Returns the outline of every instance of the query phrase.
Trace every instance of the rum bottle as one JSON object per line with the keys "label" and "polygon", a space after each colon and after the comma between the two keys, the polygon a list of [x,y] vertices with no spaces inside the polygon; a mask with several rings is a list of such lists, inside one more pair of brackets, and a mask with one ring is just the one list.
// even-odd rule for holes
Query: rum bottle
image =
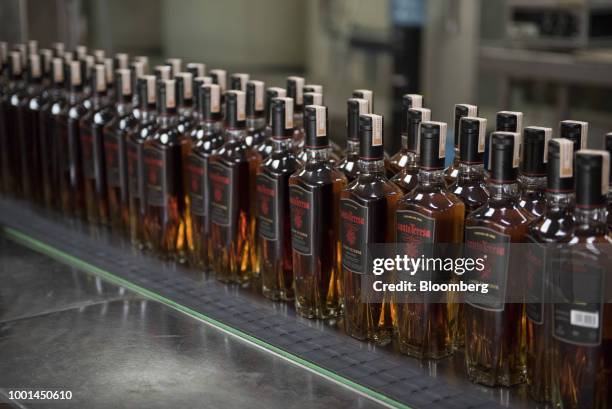
{"label": "rum bottle", "polygon": [[519,188],[517,182],[521,134],[508,132],[493,132],[491,136],[490,165],[491,175],[488,182],[490,197],[486,204],[470,214],[466,220],[465,239],[467,258],[485,258],[485,266],[481,271],[475,270],[466,274],[468,283],[477,284],[488,284],[488,293],[474,292],[466,294],[465,315],[466,319],[465,350],[468,376],[471,381],[491,386],[508,386],[523,382],[525,373],[524,326],[524,304],[515,298],[520,288],[521,259],[512,258],[510,244],[523,242],[530,222],[534,216],[518,205]]}
{"label": "rum bottle", "polygon": [[289,203],[289,177],[298,169],[300,162],[291,149],[292,137],[294,132],[293,123],[293,98],[276,98],[271,101],[272,119],[272,133],[273,151],[261,164],[258,172],[256,184],[258,211],[257,237],[263,295],[273,300],[289,301],[294,299],[291,236],[291,223]]}
{"label": "rum bottle", "polygon": [[525,128],[523,132],[522,149],[521,160],[519,174],[519,186],[520,192],[519,205],[532,213],[536,217],[543,215],[546,200],[545,193],[547,168],[547,149],[548,143],[552,136],[552,129],[540,127],[531,126]]}
{"label": "rum bottle", "polygon": [[[411,161],[411,153],[407,147],[407,143],[409,123],[408,112],[411,108],[422,108],[423,96],[416,94],[406,94],[402,96],[401,117],[400,123],[401,127],[400,135],[401,145],[400,150],[390,157],[386,165],[388,174],[392,177],[405,168],[407,163]],[[428,121],[428,119],[423,119],[423,121]]]}
{"label": "rum bottle", "polygon": [[460,152],[459,139],[460,141],[461,126],[460,122],[463,117],[478,117],[478,106],[467,104],[456,104],[454,108],[454,150],[453,163],[445,170],[445,178],[448,186],[452,185],[456,180],[459,174]]}
{"label": "rum bottle", "polygon": [[[419,184],[398,202],[395,225],[396,229],[396,242],[409,254],[415,257],[425,254],[429,257],[445,258],[454,255],[447,249],[440,250],[435,244],[442,243],[458,245],[462,243],[465,211],[465,207],[460,198],[447,189],[444,176],[447,123],[425,121],[420,123],[420,168],[418,176]],[[421,359],[440,359],[452,354],[457,324],[457,306],[454,300],[445,295],[439,296],[431,294],[407,292],[397,304],[397,325],[400,349],[403,353]],[[436,283],[450,283],[454,280],[453,273],[440,270],[426,271],[426,278]]]}
{"label": "rum bottle", "polygon": [[272,115],[271,106],[271,101],[275,98],[279,97],[282,98],[286,97],[286,91],[284,88],[276,87],[269,87],[266,89],[265,104],[264,112],[266,125],[265,128],[265,137],[264,142],[259,145],[257,152],[262,156],[262,160],[271,154],[273,147],[272,142],[271,113]]}
{"label": "rum bottle", "polygon": [[336,317],[342,313],[343,294],[342,289],[342,269],[340,255],[340,195],[347,183],[346,178],[343,173],[333,167],[329,160],[330,150],[329,146],[327,108],[322,106],[307,105],[305,109],[305,126],[306,136],[304,150],[307,154],[305,162],[289,179],[290,196],[294,286],[297,313],[307,318],[326,319]]}
{"label": "rum bottle", "polygon": [[574,228],[566,250],[561,252],[560,268],[555,270],[553,282],[559,294],[552,304],[552,324],[555,354],[552,371],[554,375],[553,390],[553,405],[560,408],[588,408],[601,409],[610,408],[612,391],[612,306],[610,302],[611,286],[608,277],[611,270],[610,250],[612,242],[606,223],[606,204],[610,166],[610,155],[605,151],[583,149],[577,152],[575,158],[575,172],[576,206],[574,216]]}
{"label": "rum bottle", "polygon": [[345,330],[352,337],[363,340],[370,340],[380,344],[389,343],[393,332],[395,309],[391,293],[376,294],[366,283],[372,278],[368,263],[368,245],[375,243],[393,243],[395,234],[394,219],[397,203],[402,194],[400,189],[385,177],[383,141],[383,117],[375,114],[365,114],[360,116],[359,129],[360,142],[359,175],[341,192],[340,211],[340,226],[344,300]]}
{"label": "rum bottle", "polygon": [[[523,112],[507,111],[499,111],[496,115],[496,131],[503,132],[515,132],[522,135],[523,121]],[[488,179],[490,164],[490,152],[491,134],[486,135],[485,148],[485,179]]]}
{"label": "rum bottle", "polygon": [[246,131],[245,92],[233,90],[225,93],[225,143],[215,155],[211,156],[209,166],[209,179],[211,199],[211,232],[210,237],[212,248],[211,256],[213,269],[216,273],[218,280],[224,282],[247,283],[258,266],[255,244],[256,206],[256,176],[261,160],[260,155],[246,145]]}
{"label": "rum bottle", "polygon": [[551,272],[560,267],[553,262],[556,243],[567,243],[571,237],[573,229],[574,187],[573,142],[562,137],[548,141],[547,179],[546,186],[546,203],[543,215],[531,224],[526,239],[527,244],[525,262],[526,276],[525,306],[527,320],[526,335],[527,345],[527,379],[529,394],[537,402],[551,402],[553,380],[556,376],[552,371],[554,356],[552,332],[552,312],[550,294]]}
{"label": "rum bottle", "polygon": [[360,124],[360,116],[369,113],[367,99],[351,98],[347,102],[347,143],[345,157],[337,164],[337,169],[345,175],[349,183],[356,179],[358,174],[359,168],[358,164],[359,160],[360,144],[359,128]]}
{"label": "rum bottle", "polygon": [[178,72],[175,76],[177,91],[176,89],[177,101],[177,108],[179,119],[177,125],[179,132],[183,135],[188,135],[194,125],[193,120],[193,75],[189,72]]}

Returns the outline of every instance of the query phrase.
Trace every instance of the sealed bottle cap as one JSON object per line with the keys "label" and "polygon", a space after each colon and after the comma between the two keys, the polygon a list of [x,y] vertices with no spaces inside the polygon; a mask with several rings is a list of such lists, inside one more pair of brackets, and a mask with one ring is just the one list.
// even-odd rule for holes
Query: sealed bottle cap
{"label": "sealed bottle cap", "polygon": [[347,139],[356,142],[360,141],[359,127],[360,129],[360,116],[366,114],[370,113],[368,106],[368,101],[364,99],[358,98],[349,98],[347,102]]}
{"label": "sealed bottle cap", "polygon": [[248,117],[254,117],[263,115],[265,109],[264,96],[264,92],[265,86],[264,81],[252,80],[247,82],[246,89],[246,113]]}
{"label": "sealed bottle cap", "polygon": [[106,56],[105,53],[105,51],[101,49],[95,49],[97,50],[93,50],[93,55],[95,59],[96,64],[103,64]]}
{"label": "sealed bottle cap", "polygon": [[73,52],[68,51],[64,53],[62,57],[66,63],[68,63],[74,60],[74,56]]}
{"label": "sealed bottle cap", "polygon": [[201,77],[205,76],[205,64],[201,63],[188,63],[186,67],[188,72],[190,72],[194,78]]}
{"label": "sealed bottle cap", "polygon": [[406,94],[402,96],[401,105],[400,133],[403,135],[406,135],[408,131],[408,110],[412,108],[421,108],[423,105],[423,99],[422,95],[416,94]]}
{"label": "sealed bottle cap", "polygon": [[79,59],[83,59],[87,54],[87,47],[83,45],[79,45],[75,47],[76,58]]}
{"label": "sealed bottle cap", "polygon": [[230,89],[233,90],[239,90],[247,92],[246,91],[246,85],[250,78],[250,75],[246,73],[235,73],[230,75]]}
{"label": "sealed bottle cap", "polygon": [[52,69],[53,51],[50,49],[41,49],[40,52],[41,63],[43,74],[43,76],[48,77],[50,77],[52,73]]}
{"label": "sealed bottle cap", "polygon": [[366,89],[357,89],[353,91],[352,96],[353,98],[357,98],[364,99],[368,101],[368,112],[373,112],[373,91]]}
{"label": "sealed bottle cap", "polygon": [[52,47],[54,54],[55,57],[63,57],[63,56],[65,52],[65,44],[61,42],[54,42],[53,44],[52,42]]}
{"label": "sealed bottle cap", "polygon": [[360,153],[359,157],[363,160],[382,160],[384,157],[384,150],[383,143],[384,139],[383,130],[383,118],[381,115],[371,114],[364,114],[359,116]]}
{"label": "sealed bottle cap", "polygon": [[[612,157],[612,132],[605,134],[605,139],[604,143],[605,145],[605,149]],[[610,178],[609,183],[611,187],[612,185],[612,172],[610,172]]]}
{"label": "sealed bottle cap", "polygon": [[91,81],[92,76],[94,72],[95,59],[92,55],[87,55],[81,59],[82,61],[81,67],[82,69],[82,75],[87,81]]}
{"label": "sealed bottle cap", "polygon": [[10,71],[11,75],[13,78],[21,76],[23,72],[23,66],[22,62],[21,53],[18,51],[12,51],[10,54]]}
{"label": "sealed bottle cap", "polygon": [[294,131],[293,117],[294,105],[293,99],[288,97],[278,97],[272,99],[271,103],[272,119],[271,123],[272,133],[272,138],[281,139],[289,138],[293,135]]}
{"label": "sealed bottle cap", "polygon": [[122,97],[127,98],[131,97],[133,93],[132,88],[131,71],[128,69],[116,69],[117,81],[117,89],[120,93]]}
{"label": "sealed bottle cap", "polygon": [[236,90],[230,90],[225,93],[225,122],[226,128],[233,129],[241,129],[245,127],[246,115],[246,95],[244,91]]}
{"label": "sealed bottle cap", "polygon": [[42,70],[40,56],[37,54],[33,54],[29,56],[28,63],[28,75],[29,79],[35,81],[39,80],[42,76]]}
{"label": "sealed bottle cap", "polygon": [[497,131],[491,133],[489,150],[490,154],[490,180],[495,183],[504,184],[516,182],[518,174],[521,135],[516,132],[505,132]]}
{"label": "sealed bottle cap", "polygon": [[212,84],[212,77],[201,76],[203,77],[195,77],[193,80],[193,87],[194,97],[193,104],[195,112],[201,112],[200,107],[199,88],[204,85]]}
{"label": "sealed bottle cap", "polygon": [[38,46],[38,41],[34,40],[29,40],[27,46],[27,50],[28,54],[37,54],[39,53]]}
{"label": "sealed bottle cap", "polygon": [[136,83],[137,79],[141,77],[146,74],[144,68],[144,62],[140,61],[135,61],[131,63],[130,62],[129,68],[131,75],[133,83]]}
{"label": "sealed bottle cap", "polygon": [[159,65],[155,67],[154,71],[156,78],[160,81],[168,80],[171,79],[171,72],[172,68],[170,66],[166,65]]}
{"label": "sealed bottle cap", "polygon": [[74,60],[69,63],[69,75],[70,83],[71,87],[76,89],[80,88],[83,84],[82,68],[80,67],[84,64],[79,60]]}
{"label": "sealed bottle cap", "polygon": [[138,78],[139,101],[142,107],[148,107],[150,108],[156,105],[156,77],[153,75],[145,75]]}
{"label": "sealed bottle cap", "polygon": [[286,97],[286,91],[284,88],[276,87],[270,87],[266,89],[265,107],[265,111],[266,123],[271,126],[272,115],[271,104],[272,99],[279,97]]}
{"label": "sealed bottle cap", "polygon": [[426,108],[410,108],[407,113],[407,121],[408,119],[406,138],[407,136],[407,143],[406,147],[408,151],[413,152],[416,154],[420,154],[420,147],[419,143],[420,139],[420,132],[419,128],[422,121],[430,121],[431,117],[431,111]]}
{"label": "sealed bottle cap", "polygon": [[327,148],[329,145],[329,141],[327,133],[328,125],[327,107],[319,105],[310,104],[305,106],[304,121],[305,135],[305,143],[304,147],[308,149],[316,149]]}
{"label": "sealed bottle cap", "polygon": [[191,73],[187,72],[180,72],[175,75],[175,79],[177,88],[177,102],[178,106],[182,106],[191,105],[193,98],[193,78]]}
{"label": "sealed bottle cap", "polygon": [[213,84],[213,82],[212,77],[206,76],[201,76],[199,77],[195,77],[194,80],[194,87],[197,88],[202,86],[203,85]]}
{"label": "sealed bottle cap", "polygon": [[427,170],[440,170],[444,169],[446,149],[447,124],[443,122],[426,121],[422,121],[419,128],[420,132],[419,141],[420,148],[419,152],[420,160],[420,168]]}
{"label": "sealed bottle cap", "polygon": [[559,137],[568,139],[574,141],[574,152],[582,149],[586,149],[587,145],[588,135],[588,122],[569,120],[565,120],[560,122]]}
{"label": "sealed bottle cap", "polygon": [[322,93],[314,92],[305,92],[304,95],[304,104],[305,106],[312,105],[323,105],[323,95]]}
{"label": "sealed bottle cap", "polygon": [[114,72],[113,65],[114,67],[113,61],[110,57],[104,60],[104,61],[106,77],[107,87],[114,83]]}
{"label": "sealed bottle cap", "polygon": [[92,72],[91,82],[94,92],[100,94],[106,93],[107,89],[107,81],[106,66],[103,64],[96,64]]}
{"label": "sealed bottle cap", "polygon": [[499,111],[496,116],[496,131],[505,132],[514,132],[522,134],[523,112],[507,111]]}
{"label": "sealed bottle cap", "polygon": [[459,155],[461,163],[470,164],[482,164],[483,162],[485,147],[487,120],[484,118],[465,116],[460,119],[459,126]]}
{"label": "sealed bottle cap", "polygon": [[293,98],[296,110],[300,110],[303,105],[303,101],[304,85],[305,81],[303,77],[293,76],[287,77],[287,83],[286,87],[287,97]]}
{"label": "sealed bottle cap", "polygon": [[[306,84],[305,86],[304,84],[303,91],[304,93],[311,92],[323,94],[323,87],[322,85],[314,84]],[[305,105],[307,105],[306,102]]]}
{"label": "sealed bottle cap", "polygon": [[176,112],[176,82],[174,79],[158,81],[157,92],[157,109],[160,114],[172,114]]}
{"label": "sealed bottle cap", "polygon": [[[113,66],[115,70],[120,69],[128,69],[129,67],[129,55],[126,53],[116,53],[113,58]],[[136,60],[134,61],[138,61],[140,60]]]}
{"label": "sealed bottle cap", "polygon": [[217,121],[221,120],[221,94],[219,85],[215,84],[204,84],[197,88],[198,96],[198,106],[203,120],[208,121]]}
{"label": "sealed bottle cap", "polygon": [[467,117],[472,117],[474,118],[478,116],[478,107],[474,105],[468,104],[456,104],[454,108],[454,144],[455,148],[459,148],[459,141],[461,129],[460,122],[462,118]]}
{"label": "sealed bottle cap", "polygon": [[524,128],[521,147],[522,151],[521,156],[520,171],[524,176],[542,177],[546,175],[546,166],[548,158],[548,143],[552,136],[552,129],[543,127],[532,126]]}
{"label": "sealed bottle cap", "polygon": [[605,206],[607,202],[607,195],[609,190],[610,156],[607,151],[599,150],[583,149],[576,152],[576,182],[576,208],[589,208]]}
{"label": "sealed bottle cap", "polygon": [[574,191],[574,175],[573,160],[574,154],[573,145],[573,141],[563,138],[555,138],[548,141],[547,178],[547,191],[561,193]]}
{"label": "sealed bottle cap", "polygon": [[53,82],[54,84],[59,85],[63,84],[65,79],[64,72],[64,63],[62,59],[63,58],[54,58],[52,61],[52,76]]}
{"label": "sealed bottle cap", "polygon": [[171,67],[171,73],[172,77],[181,72],[182,72],[182,59],[180,58],[170,58],[166,59],[166,64]]}
{"label": "sealed bottle cap", "polygon": [[213,80],[213,83],[218,84],[220,87],[222,94],[226,92],[227,86],[227,73],[225,70],[221,69],[213,69],[210,71],[210,75]]}

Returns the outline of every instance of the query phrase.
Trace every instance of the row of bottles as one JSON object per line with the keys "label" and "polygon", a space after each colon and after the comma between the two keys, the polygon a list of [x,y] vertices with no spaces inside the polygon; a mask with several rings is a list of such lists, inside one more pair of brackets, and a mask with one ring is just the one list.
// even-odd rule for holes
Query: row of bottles
{"label": "row of bottles", "polygon": [[[247,285],[257,278],[265,298],[293,302],[298,313],[305,317],[323,319],[344,315],[345,331],[355,338],[385,344],[395,337],[402,353],[422,359],[441,359],[463,350],[469,378],[481,384],[510,386],[528,380],[531,395],[538,401],[552,401],[564,408],[607,407],[612,388],[604,375],[611,370],[610,333],[612,314],[605,303],[599,322],[600,342],[585,345],[555,333],[554,304],[506,303],[501,290],[486,297],[463,302],[450,296],[442,302],[422,294],[369,292],[368,246],[397,243],[406,254],[441,256],[434,244],[465,245],[467,253],[485,254],[506,272],[497,276],[479,276],[476,280],[506,291],[524,284],[516,278],[523,267],[507,256],[511,243],[594,245],[593,254],[598,254],[597,244],[610,243],[608,228],[612,220],[608,195],[609,153],[586,149],[588,123],[562,120],[556,139],[551,128],[524,126],[522,112],[499,111],[494,132],[487,134],[487,121],[473,104],[455,105],[454,162],[446,168],[448,124],[433,121],[421,95],[409,94],[402,96],[401,149],[389,158],[384,152],[383,117],[373,113],[373,92],[356,89],[347,102],[346,149],[331,143],[322,86],[306,84],[302,77],[288,77],[286,88],[269,87],[243,73],[232,74],[197,63],[186,64],[173,57],[149,75],[148,58],[118,54],[109,59],[101,49],[90,53],[84,46],[70,53],[60,44],[39,51],[35,41],[9,50],[6,43],[0,43],[0,187],[2,194],[29,200],[87,223],[94,233],[104,228],[129,237],[136,248],[204,270],[213,270],[219,281]],[[451,282],[457,278],[451,274],[436,277],[436,282]],[[612,150],[612,134],[607,134],[606,151]]]}

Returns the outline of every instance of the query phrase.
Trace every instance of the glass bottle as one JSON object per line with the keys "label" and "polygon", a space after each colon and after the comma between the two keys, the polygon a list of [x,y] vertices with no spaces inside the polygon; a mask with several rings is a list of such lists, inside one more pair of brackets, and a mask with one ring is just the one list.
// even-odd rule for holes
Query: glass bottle
{"label": "glass bottle", "polygon": [[460,138],[461,128],[460,122],[463,117],[478,117],[478,106],[467,104],[456,104],[454,108],[454,151],[453,162],[445,171],[445,177],[447,185],[450,186],[455,182],[459,174],[460,152],[459,142]]}
{"label": "glass bottle", "polygon": [[101,64],[96,64],[93,69],[92,76],[92,94],[90,100],[91,109],[83,117],[79,122],[79,133],[81,145],[81,149],[87,219],[91,225],[101,224],[105,225],[109,222],[107,188],[105,166],[104,136],[105,128],[115,117],[114,108],[108,104],[106,82],[106,67]]}
{"label": "glass bottle", "polygon": [[347,102],[347,143],[345,157],[337,164],[337,169],[345,175],[349,183],[356,179],[358,174],[359,168],[358,164],[359,160],[360,145],[359,132],[360,116],[369,113],[368,108],[368,100],[357,98],[349,98]]}
{"label": "glass bottle", "polygon": [[107,92],[107,100],[110,105],[116,104],[119,93],[116,89],[114,62],[112,58],[105,58],[103,63],[105,67],[106,84]]}
{"label": "glass bottle", "polygon": [[[391,178],[401,171],[411,159],[410,156],[413,156],[407,147],[407,136],[409,125],[408,111],[412,108],[422,108],[422,103],[423,99],[422,95],[414,94],[405,94],[402,97],[400,128],[400,139],[401,141],[400,150],[390,157],[386,164],[388,177]],[[430,121],[427,117],[424,121]]]}
{"label": "glass bottle", "polygon": [[571,120],[565,120],[560,122],[559,129],[559,138],[565,138],[571,140],[574,144],[574,152],[583,149],[587,149],[588,139],[588,132],[589,126],[588,122],[579,121]]}
{"label": "glass bottle", "polygon": [[466,294],[465,315],[466,319],[465,350],[468,376],[471,381],[491,386],[508,386],[523,382],[525,373],[524,324],[524,304],[508,294],[515,295],[522,284],[516,277],[521,271],[520,259],[511,257],[510,243],[521,243],[534,216],[518,205],[518,187],[517,178],[521,137],[519,133],[503,132],[493,132],[491,136],[491,175],[488,182],[490,197],[486,204],[470,214],[466,220],[465,239],[467,258],[485,258],[485,269],[466,273],[468,283],[489,284],[487,295],[479,292]]}
{"label": "glass bottle", "polygon": [[137,91],[139,95],[139,107],[135,114],[138,119],[137,130],[127,135],[127,155],[128,177],[130,238],[133,246],[140,249],[144,248],[146,239],[144,225],[147,209],[147,184],[145,171],[144,152],[145,146],[150,142],[158,127],[156,119],[156,77],[152,75],[145,75],[137,79]]}
{"label": "glass bottle", "polygon": [[259,152],[262,156],[266,149],[265,145],[266,139],[266,126],[265,107],[264,94],[265,86],[263,81],[251,80],[246,83],[246,118],[247,133],[246,140],[247,146]]}
{"label": "glass bottle", "polygon": [[[612,171],[609,183],[610,187],[608,194],[607,219],[607,223],[610,230],[612,231]],[[605,141],[604,143],[605,149],[612,157],[612,132],[605,135]]]}
{"label": "glass bottle", "polygon": [[524,208],[537,217],[543,215],[546,200],[545,196],[547,157],[545,157],[548,143],[552,136],[552,129],[533,126],[524,128],[523,134],[521,160],[519,172],[519,187],[520,191],[519,206]]}
{"label": "glass bottle", "polygon": [[529,394],[536,402],[551,402],[553,380],[555,376],[552,371],[554,356],[551,319],[552,315],[549,292],[550,273],[554,265],[552,261],[554,243],[567,243],[571,237],[574,224],[573,218],[574,198],[573,142],[565,138],[551,139],[548,145],[546,203],[543,215],[530,225],[526,241],[529,245],[526,249],[526,283],[525,307],[526,311],[527,369],[527,379]]}
{"label": "glass bottle", "polygon": [[[515,132],[522,135],[523,123],[523,112],[507,111],[499,111],[496,115],[496,131],[501,132]],[[489,175],[490,162],[490,152],[491,134],[486,135],[485,148],[485,179],[488,179]]]}
{"label": "glass bottle", "polygon": [[289,178],[291,214],[291,227],[293,258],[293,271],[295,286],[296,311],[299,315],[309,318],[327,319],[341,315],[343,302],[339,228],[339,214],[340,194],[347,184],[346,178],[343,173],[333,167],[329,160],[330,150],[329,146],[327,108],[319,105],[307,105],[305,109],[305,128],[306,136],[304,150],[307,154],[305,163]]}
{"label": "glass bottle", "polygon": [[211,250],[210,241],[210,218],[209,160],[212,155],[216,154],[223,144],[222,122],[220,96],[220,88],[216,83],[199,86],[196,91],[198,110],[196,114],[197,123],[191,131],[192,150],[187,160],[187,167],[188,189],[190,206],[191,226],[187,228],[188,252],[188,261],[190,265],[204,271],[208,270],[211,263],[209,255]]}
{"label": "glass bottle", "polygon": [[[465,206],[458,197],[447,189],[444,176],[445,153],[447,124],[439,122],[420,122],[420,167],[417,187],[401,199],[398,203],[396,215],[396,242],[410,254],[444,258],[454,255],[446,249],[440,250],[433,244],[444,243],[457,245],[462,243],[465,211]],[[400,349],[403,353],[421,359],[440,359],[452,354],[457,324],[457,306],[456,301],[446,296],[406,292],[397,306],[397,325]],[[449,283],[454,281],[453,274],[440,271],[427,271],[427,278],[436,283]]]}
{"label": "glass bottle", "polygon": [[229,90],[238,90],[246,92],[247,83],[250,79],[250,75],[246,73],[234,73],[230,75],[229,82]]}
{"label": "glass bottle", "polygon": [[212,248],[211,255],[213,268],[219,281],[245,284],[252,278],[254,270],[258,270],[259,263],[255,246],[256,208],[256,175],[261,159],[260,155],[246,145],[246,133],[245,92],[233,90],[226,92],[225,99],[226,104],[225,115],[225,143],[215,155],[211,156],[209,164],[209,179],[211,198],[211,232],[210,237]]}
{"label": "glass bottle", "polygon": [[606,223],[606,203],[610,166],[610,155],[605,151],[583,149],[577,152],[575,158],[575,172],[576,206],[574,214],[574,228],[566,252],[562,250],[559,270],[555,270],[553,281],[559,293],[559,299],[555,299],[552,305],[553,333],[555,354],[552,371],[555,376],[553,384],[553,406],[563,408],[587,408],[602,409],[610,407],[612,390],[610,374],[612,370],[612,304],[610,300],[610,285],[608,277],[610,270],[610,250],[612,242]]}
{"label": "glass bottle", "polygon": [[383,141],[383,116],[372,114],[365,114],[360,116],[359,128],[360,142],[359,175],[341,192],[340,211],[340,227],[344,299],[345,331],[352,337],[363,340],[370,340],[380,344],[388,343],[391,339],[394,324],[395,308],[391,293],[376,294],[371,290],[367,291],[365,283],[372,277],[367,262],[368,245],[372,243],[393,243],[395,234],[394,217],[397,203],[402,194],[400,189],[385,177]]}
{"label": "glass bottle", "polygon": [[105,127],[104,133],[105,171],[106,175],[109,219],[111,228],[120,233],[127,233],[130,225],[128,163],[128,141],[133,138],[132,134],[137,132],[139,123],[133,112],[131,102],[133,98],[133,87],[130,69],[117,69],[116,74],[117,94],[116,115]]}
{"label": "glass bottle", "polygon": [[183,176],[184,164],[189,146],[188,140],[179,132],[177,125],[179,120],[176,101],[176,80],[164,80],[158,83],[157,92],[157,105],[158,109],[157,128],[144,147],[144,176],[146,180],[146,214],[144,223],[145,243],[146,247],[164,259],[174,260],[181,262],[185,261],[185,197]]}
{"label": "glass bottle", "polygon": [[183,135],[189,135],[192,127],[194,126],[193,111],[193,77],[191,73],[187,72],[180,72],[175,75],[175,79],[177,88],[176,92],[177,96],[177,109],[179,118],[177,125],[179,132]]}
{"label": "glass bottle", "polygon": [[258,209],[258,235],[257,239],[259,255],[262,286],[262,292],[264,296],[273,300],[289,301],[294,299],[291,236],[291,219],[289,215],[289,177],[298,169],[300,162],[291,149],[292,137],[294,132],[293,123],[293,98],[276,98],[271,101],[272,119],[272,131],[273,151],[261,164],[258,172],[256,185]]}
{"label": "glass bottle", "polygon": [[[191,62],[193,63],[188,63],[186,66],[186,70],[191,73],[194,80],[199,77],[204,77],[206,74],[206,65],[202,63],[197,63]],[[196,94],[196,99],[197,97],[198,89],[194,89],[194,94]]]}
{"label": "glass bottle", "polygon": [[303,77],[293,76],[287,77],[286,88],[286,95],[294,100],[294,124],[293,147],[294,152],[298,154],[302,150],[304,142],[304,128],[303,124],[304,104],[303,98],[305,81]]}
{"label": "glass bottle", "polygon": [[[319,93],[311,92],[304,92],[304,106],[314,105],[323,106],[323,95]],[[334,165],[340,162],[340,157],[335,153],[339,150],[334,148],[330,140],[330,147],[332,148],[328,155],[329,160],[331,161],[332,165]],[[303,148],[298,155],[298,159],[302,162],[306,162],[308,156],[308,152]],[[305,110],[304,112],[304,119],[305,117]]]}
{"label": "glass bottle", "polygon": [[262,156],[262,160],[271,154],[273,147],[272,143],[271,112],[271,100],[278,97],[282,98],[286,97],[286,89],[279,87],[269,87],[266,89],[265,104],[264,112],[265,118],[265,137],[264,142],[259,145],[257,152]]}
{"label": "glass bottle", "polygon": [[401,162],[402,167],[391,179],[405,194],[410,192],[418,185],[419,163],[418,153],[419,151],[419,132],[421,121],[429,121],[431,113],[429,109],[425,108],[411,108],[407,110],[406,118],[408,123],[406,125],[406,134],[402,136],[402,149],[405,149],[406,154]]}

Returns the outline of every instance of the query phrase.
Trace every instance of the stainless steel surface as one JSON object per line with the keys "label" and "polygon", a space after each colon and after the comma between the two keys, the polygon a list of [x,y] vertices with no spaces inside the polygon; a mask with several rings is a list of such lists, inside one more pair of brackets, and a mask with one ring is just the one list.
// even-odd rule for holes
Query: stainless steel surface
{"label": "stainless steel surface", "polygon": [[72,401],[40,402],[19,402],[25,407],[66,408],[167,408],[171,407],[192,408],[338,408],[342,407],[361,408],[381,407],[377,403],[315,374],[156,302],[147,300],[8,241],[0,237],[0,389],[5,393],[12,388],[71,390],[74,396]]}

